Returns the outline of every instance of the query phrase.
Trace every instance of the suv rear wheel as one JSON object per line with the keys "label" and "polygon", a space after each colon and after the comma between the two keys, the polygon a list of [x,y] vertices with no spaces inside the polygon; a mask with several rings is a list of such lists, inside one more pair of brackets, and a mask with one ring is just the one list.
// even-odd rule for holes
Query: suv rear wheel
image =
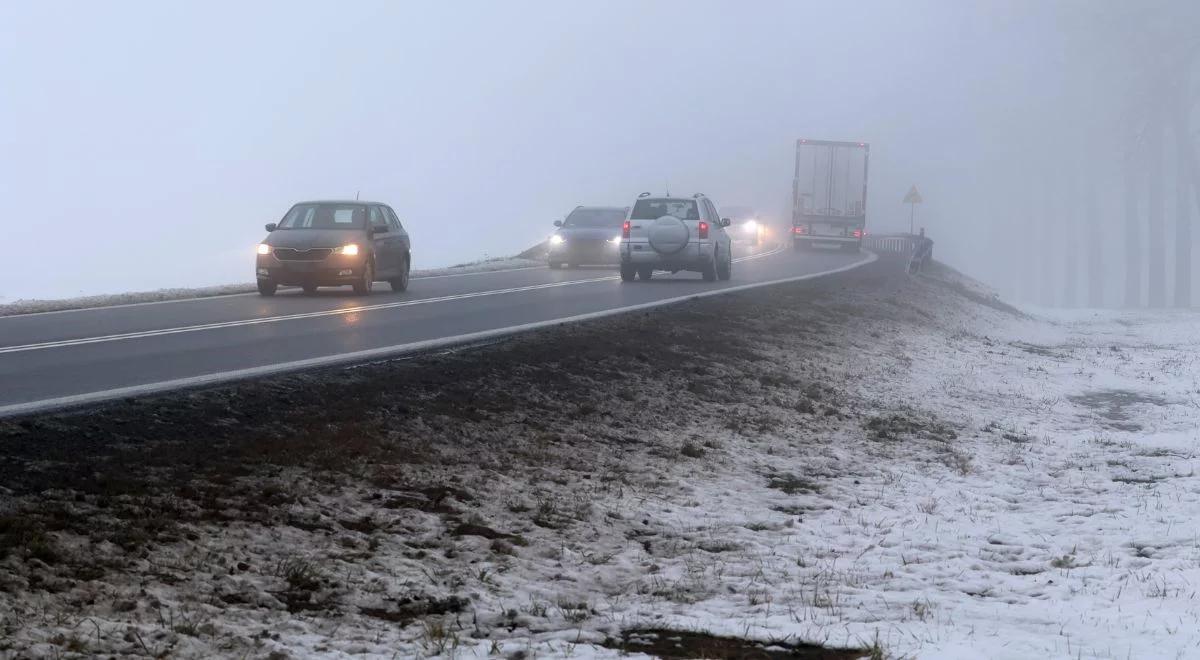
{"label": "suv rear wheel", "polygon": [[634,281],[637,271],[632,264],[626,264],[622,263],[620,267],[620,273],[622,281],[626,282],[630,282]]}
{"label": "suv rear wheel", "polygon": [[724,258],[719,260],[716,268],[718,280],[726,281],[731,279],[732,271],[732,258],[731,253],[727,251],[724,255]]}
{"label": "suv rear wheel", "polygon": [[709,282],[716,281],[718,273],[717,272],[717,267],[715,262],[719,255],[714,259],[714,260],[704,264],[701,271],[704,281]]}
{"label": "suv rear wheel", "polygon": [[639,278],[643,281],[648,281],[652,279],[654,270],[652,267],[642,267],[638,269],[638,274]]}

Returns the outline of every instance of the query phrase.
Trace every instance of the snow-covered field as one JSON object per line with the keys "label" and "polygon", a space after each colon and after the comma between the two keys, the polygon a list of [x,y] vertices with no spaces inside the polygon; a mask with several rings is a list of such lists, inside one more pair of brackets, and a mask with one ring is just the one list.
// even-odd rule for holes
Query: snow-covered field
{"label": "snow-covered field", "polygon": [[544,333],[494,348],[245,385],[0,428],[0,656],[146,655],[254,657],[618,657],[630,632],[667,629],[773,643],[813,642],[893,658],[1171,658],[1200,656],[1200,480],[1194,472],[1200,420],[1200,314],[1016,311],[949,270],[908,279],[882,261],[847,279],[781,287]]}

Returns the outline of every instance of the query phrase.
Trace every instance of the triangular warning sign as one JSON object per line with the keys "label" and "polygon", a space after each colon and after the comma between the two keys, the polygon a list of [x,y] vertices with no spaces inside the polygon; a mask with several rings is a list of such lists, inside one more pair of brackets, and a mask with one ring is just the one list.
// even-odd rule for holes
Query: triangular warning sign
{"label": "triangular warning sign", "polygon": [[914,183],[903,200],[903,203],[919,204],[923,202],[923,200]]}

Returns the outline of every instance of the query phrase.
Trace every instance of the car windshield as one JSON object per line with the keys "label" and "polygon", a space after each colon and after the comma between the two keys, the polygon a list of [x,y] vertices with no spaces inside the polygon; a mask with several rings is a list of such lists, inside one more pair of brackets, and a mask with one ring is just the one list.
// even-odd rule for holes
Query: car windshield
{"label": "car windshield", "polygon": [[631,215],[631,219],[644,220],[652,220],[668,215],[687,220],[699,220],[699,214],[696,202],[692,200],[674,199],[641,199],[636,202]]}
{"label": "car windshield", "polygon": [[278,225],[279,229],[362,229],[365,225],[365,207],[357,204],[342,204],[319,203],[315,204],[298,204],[292,208]]}
{"label": "car windshield", "polygon": [[602,228],[620,228],[625,218],[625,211],[620,209],[587,209],[581,208],[574,211],[564,220],[563,227]]}

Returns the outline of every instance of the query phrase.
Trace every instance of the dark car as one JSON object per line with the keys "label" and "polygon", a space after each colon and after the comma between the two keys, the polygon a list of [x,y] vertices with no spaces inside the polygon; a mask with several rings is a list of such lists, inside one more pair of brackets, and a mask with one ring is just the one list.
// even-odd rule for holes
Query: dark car
{"label": "dark car", "polygon": [[290,209],[280,222],[265,225],[269,235],[258,247],[256,270],[258,290],[264,296],[274,295],[279,285],[301,286],[306,293],[312,293],[320,286],[352,286],[356,294],[364,295],[370,292],[375,281],[388,281],[394,291],[404,291],[408,287],[411,259],[409,237],[393,210],[385,204],[357,201],[312,201],[298,203]]}
{"label": "dark car", "polygon": [[619,248],[623,224],[628,212],[628,208],[616,207],[578,206],[562,221],[557,221],[553,224],[559,228],[549,239],[548,264],[550,268],[559,268],[564,264],[573,267],[583,264],[592,265],[616,265],[620,259]]}

